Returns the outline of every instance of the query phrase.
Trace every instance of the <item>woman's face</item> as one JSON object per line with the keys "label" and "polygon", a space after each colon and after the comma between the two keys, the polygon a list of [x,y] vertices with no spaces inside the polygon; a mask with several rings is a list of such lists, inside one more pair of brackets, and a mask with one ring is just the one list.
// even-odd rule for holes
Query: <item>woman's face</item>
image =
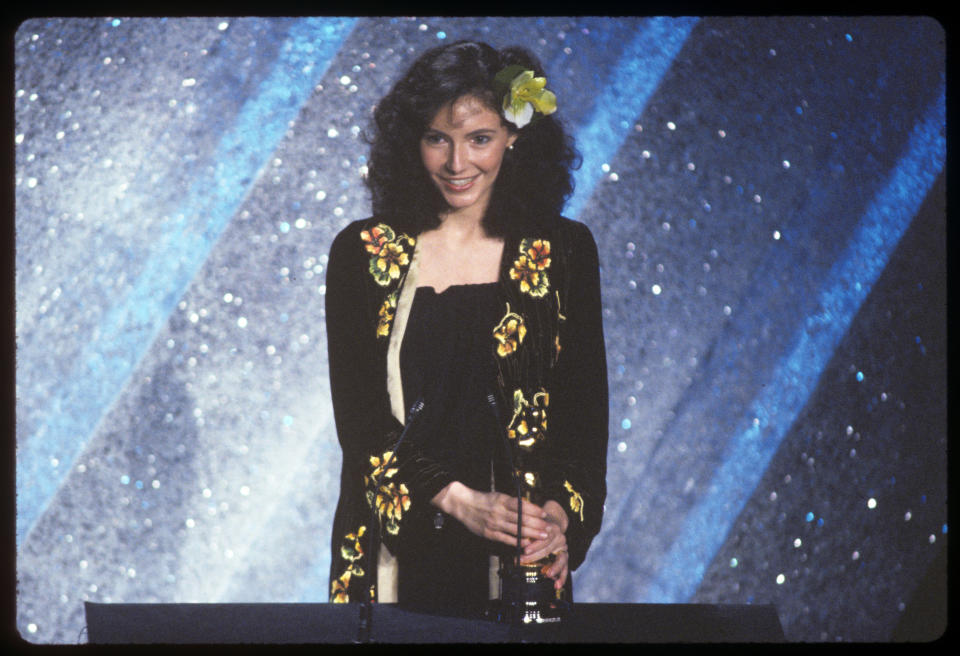
{"label": "woman's face", "polygon": [[440,191],[453,213],[464,212],[477,213],[476,219],[481,218],[487,206],[505,151],[517,138],[503,124],[500,115],[474,96],[464,96],[442,107],[433,118],[420,141],[421,159],[431,181]]}

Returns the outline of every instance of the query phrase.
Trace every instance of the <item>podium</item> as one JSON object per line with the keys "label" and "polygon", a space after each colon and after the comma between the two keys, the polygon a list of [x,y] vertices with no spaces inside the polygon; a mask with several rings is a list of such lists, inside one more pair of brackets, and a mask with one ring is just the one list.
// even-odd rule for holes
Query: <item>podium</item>
{"label": "podium", "polygon": [[[645,604],[577,603],[562,623],[513,625],[469,617],[426,614],[391,604],[373,604],[369,637],[371,643],[627,643],[717,643],[782,642],[785,638],[774,606],[770,605]],[[158,604],[110,604],[85,602],[88,641],[94,644],[349,644],[357,641],[361,608],[356,604],[296,603]]]}

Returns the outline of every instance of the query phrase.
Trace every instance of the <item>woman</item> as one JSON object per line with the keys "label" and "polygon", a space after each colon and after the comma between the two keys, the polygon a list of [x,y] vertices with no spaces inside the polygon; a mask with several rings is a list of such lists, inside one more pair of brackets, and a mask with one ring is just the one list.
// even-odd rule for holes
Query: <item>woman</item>
{"label": "woman", "polygon": [[[331,602],[392,601],[433,610],[475,612],[497,595],[496,563],[522,549],[522,563],[543,562],[543,572],[572,600],[570,572],[584,560],[589,544],[600,528],[606,488],[607,387],[596,245],[587,228],[558,214],[572,189],[570,171],[578,156],[554,115],[555,99],[545,88],[540,65],[530,53],[517,47],[498,51],[483,43],[460,42],[426,51],[376,108],[368,180],[375,217],[349,225],[334,239],[328,263],[326,311],[332,398],[344,465],[332,539]],[[517,499],[517,473],[537,489],[541,503]]]}

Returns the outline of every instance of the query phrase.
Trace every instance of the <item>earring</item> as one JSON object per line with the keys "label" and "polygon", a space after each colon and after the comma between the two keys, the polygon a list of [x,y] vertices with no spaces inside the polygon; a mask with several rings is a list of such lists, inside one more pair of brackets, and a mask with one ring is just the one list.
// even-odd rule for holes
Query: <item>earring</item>
{"label": "earring", "polygon": [[513,144],[509,144],[507,149],[512,151],[514,149],[514,145]]}

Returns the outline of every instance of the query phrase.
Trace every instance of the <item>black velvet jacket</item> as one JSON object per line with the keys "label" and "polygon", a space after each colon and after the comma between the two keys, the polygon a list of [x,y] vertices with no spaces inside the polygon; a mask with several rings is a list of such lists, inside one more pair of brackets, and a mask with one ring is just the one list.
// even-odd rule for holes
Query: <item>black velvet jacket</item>
{"label": "black velvet jacket", "polygon": [[[502,423],[519,462],[538,472],[545,499],[556,500],[568,512],[567,536],[571,572],[583,562],[592,539],[600,530],[606,490],[605,480],[608,433],[608,397],[597,247],[586,225],[560,217],[535,234],[506,238],[498,288],[504,317],[490,328],[490,344],[499,368],[496,395]],[[393,417],[387,386],[387,351],[398,300],[415,247],[415,238],[394,230],[388,218],[374,218],[352,223],[336,237],[330,251],[326,281],[326,318],[332,400],[338,437],[343,453],[340,494],[333,525],[330,602],[358,602],[376,580],[376,563],[367,556],[369,532],[372,528],[393,553],[404,538],[405,519],[416,513],[434,513],[430,500],[453,479],[443,464],[419,454],[415,440],[405,440],[391,460],[392,451],[404,426]],[[497,478],[497,490],[516,495],[508,475]],[[374,507],[379,526],[370,526]]]}

